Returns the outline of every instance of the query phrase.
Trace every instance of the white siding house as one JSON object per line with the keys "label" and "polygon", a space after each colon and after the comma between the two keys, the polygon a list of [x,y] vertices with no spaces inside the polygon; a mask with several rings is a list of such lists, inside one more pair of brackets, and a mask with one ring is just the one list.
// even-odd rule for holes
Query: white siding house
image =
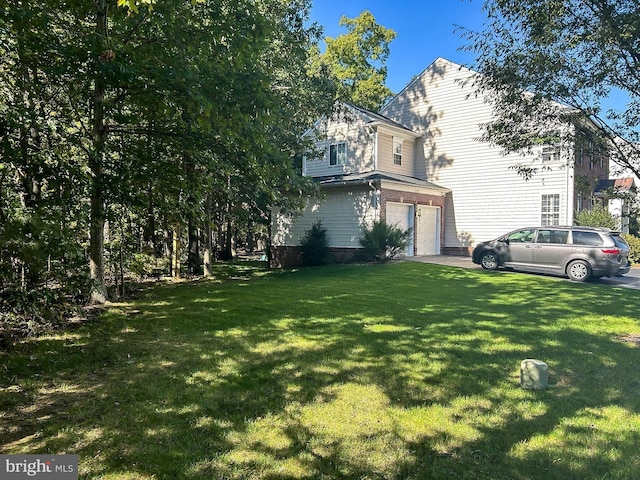
{"label": "white siding house", "polygon": [[[358,247],[362,229],[378,218],[404,228],[412,228],[415,236],[405,255],[456,254],[468,255],[477,242],[494,238],[517,228],[540,225],[572,225],[576,208],[582,208],[582,199],[592,197],[597,181],[608,178],[608,157],[585,145],[543,146],[528,155],[504,154],[500,147],[481,141],[483,125],[493,119],[493,108],[473,87],[474,72],[442,58],[438,59],[415,78],[378,113],[348,105],[331,118],[320,119],[312,132],[319,153],[303,159],[303,174],[314,178],[320,186],[324,197],[310,199],[302,216],[294,217],[274,215],[272,242],[272,262],[275,266],[299,262],[299,241],[315,221],[320,220],[328,231],[329,241],[337,258],[348,258]],[[516,172],[516,164],[539,169],[528,182]]]}
{"label": "white siding house", "polygon": [[312,154],[303,159],[303,174],[314,178],[320,184],[322,196],[308,199],[302,215],[296,216],[284,215],[277,212],[273,215],[271,261],[273,265],[291,265],[300,263],[300,242],[314,223],[320,221],[327,230],[329,244],[335,261],[351,259],[358,253],[362,231],[376,220],[385,219],[388,223],[413,231],[413,238],[405,254],[409,255],[440,254],[443,236],[443,212],[447,189],[415,177],[415,143],[419,135],[409,129],[378,114],[358,107],[347,105],[336,113],[333,118],[320,120],[310,135],[314,135],[317,155]]}
{"label": "white siding house", "polygon": [[543,166],[542,148],[532,156],[504,155],[499,147],[478,140],[482,134],[482,125],[492,120],[492,108],[482,96],[477,95],[470,81],[474,72],[449,61],[439,58],[402,90],[380,113],[422,135],[416,143],[416,175],[452,190],[446,207],[444,251],[452,253],[465,253],[478,242],[490,239],[516,228],[547,223],[572,224],[574,207],[573,168],[567,168],[567,159],[574,153],[570,150],[544,160],[545,169],[526,182],[512,167],[517,164]]}

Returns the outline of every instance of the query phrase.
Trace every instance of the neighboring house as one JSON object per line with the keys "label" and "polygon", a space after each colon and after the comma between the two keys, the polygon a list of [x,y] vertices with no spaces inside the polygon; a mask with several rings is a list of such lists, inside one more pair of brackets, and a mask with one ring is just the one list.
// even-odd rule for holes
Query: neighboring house
{"label": "neighboring house", "polygon": [[618,223],[616,228],[623,233],[630,233],[630,219],[637,203],[637,196],[636,185],[633,177],[624,177],[626,178],[606,179],[600,180],[597,185],[594,192],[594,197],[602,202],[602,206],[607,207],[610,214],[615,217]]}
{"label": "neighboring house", "polygon": [[[310,198],[302,216],[292,217],[275,213],[272,231],[272,260],[275,265],[295,264],[299,259],[299,241],[314,222],[320,220],[328,232],[329,244],[338,260],[351,256],[358,247],[362,229],[376,219],[414,230],[414,238],[405,255],[452,254],[468,255],[475,244],[523,226],[573,224],[574,210],[582,208],[583,199],[591,196],[598,179],[608,178],[608,157],[588,149],[588,142],[581,142],[583,147],[546,145],[530,155],[504,155],[499,147],[480,141],[482,125],[492,120],[492,107],[473,87],[474,72],[440,57],[414,79],[377,114],[351,105],[333,118],[319,121],[315,131],[320,133],[315,145],[325,154],[317,158],[305,158],[302,173],[318,181],[325,198]],[[517,164],[526,164],[540,170],[527,182],[512,168]]]}

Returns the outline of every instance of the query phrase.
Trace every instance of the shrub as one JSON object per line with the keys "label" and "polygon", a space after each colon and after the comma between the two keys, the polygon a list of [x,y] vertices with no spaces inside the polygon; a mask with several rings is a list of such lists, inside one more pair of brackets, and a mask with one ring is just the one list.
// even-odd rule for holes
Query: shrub
{"label": "shrub", "polygon": [[634,264],[640,263],[640,238],[630,234],[624,234],[623,237],[629,245],[630,249],[629,260]]}
{"label": "shrub", "polygon": [[581,226],[602,227],[614,230],[618,227],[617,219],[609,213],[607,208],[599,206],[595,206],[590,210],[584,210],[577,213],[575,217],[575,224]]}
{"label": "shrub", "polygon": [[328,263],[329,253],[327,234],[327,230],[322,225],[321,219],[314,223],[310,229],[306,231],[301,243],[303,264],[307,266],[313,266],[322,265]]}
{"label": "shrub", "polygon": [[393,258],[400,253],[406,250],[412,235],[412,229],[404,230],[392,225],[387,225],[385,221],[375,221],[371,227],[364,230],[363,235],[360,239],[360,244],[364,249],[365,255],[368,260],[376,260],[382,262],[389,260]]}

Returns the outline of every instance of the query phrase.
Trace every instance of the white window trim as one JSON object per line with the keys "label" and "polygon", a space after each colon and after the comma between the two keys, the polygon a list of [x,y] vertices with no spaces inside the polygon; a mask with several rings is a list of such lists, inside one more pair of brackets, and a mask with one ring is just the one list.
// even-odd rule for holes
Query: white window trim
{"label": "white window trim", "polygon": [[[541,194],[540,201],[540,222],[541,226],[555,226],[560,225],[561,215],[561,195],[558,193],[545,193]],[[545,202],[544,204],[545,197],[557,197],[557,205],[550,204],[551,210],[549,211],[545,211]],[[557,223],[553,222],[557,217]]]}
{"label": "white window trim", "polygon": [[[343,141],[339,142],[331,143],[328,148],[328,158],[330,166],[341,166],[346,164],[347,160],[347,142]],[[336,162],[331,164],[331,152],[332,148],[335,148],[336,154]],[[339,147],[344,144],[344,151],[341,156],[339,151]]]}
{"label": "white window trim", "polygon": [[[402,165],[403,149],[403,138],[393,137],[392,149],[393,163],[395,165]],[[400,150],[399,154],[395,151],[398,146]],[[400,161],[396,161],[396,156],[398,156]]]}
{"label": "white window trim", "polygon": [[561,148],[559,144],[551,144],[547,145],[542,145],[541,158],[543,162],[559,161],[561,156]]}

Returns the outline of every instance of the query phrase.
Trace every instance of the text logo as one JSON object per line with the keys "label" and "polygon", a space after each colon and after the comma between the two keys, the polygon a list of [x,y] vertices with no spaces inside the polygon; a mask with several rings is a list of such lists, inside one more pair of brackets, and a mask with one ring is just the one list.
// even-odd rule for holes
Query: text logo
{"label": "text logo", "polygon": [[78,455],[48,455],[0,455],[0,478],[4,480],[38,479],[55,480],[78,480]]}

